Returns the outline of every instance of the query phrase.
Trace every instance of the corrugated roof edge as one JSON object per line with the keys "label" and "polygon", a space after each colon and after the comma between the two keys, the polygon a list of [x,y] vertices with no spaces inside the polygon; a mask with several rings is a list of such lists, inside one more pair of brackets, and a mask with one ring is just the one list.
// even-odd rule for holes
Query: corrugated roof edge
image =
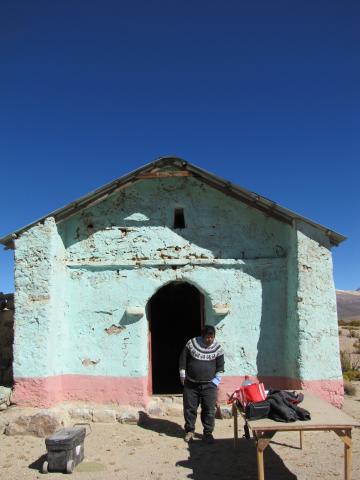
{"label": "corrugated roof edge", "polygon": [[206,183],[215,188],[219,189],[225,193],[234,197],[282,221],[291,223],[295,220],[302,221],[324,232],[329,238],[331,244],[336,246],[346,239],[346,237],[324,226],[314,222],[292,211],[280,206],[275,202],[215,175],[188,162],[176,156],[163,156],[125,175],[66,205],[7,235],[0,239],[0,243],[4,245],[8,248],[13,248],[13,240],[27,230],[49,217],[53,217],[58,222],[73,215],[83,208],[86,208],[102,200],[115,191],[119,189],[124,188],[134,182],[141,180],[141,176],[154,170],[166,167],[175,167],[179,170],[186,170]]}

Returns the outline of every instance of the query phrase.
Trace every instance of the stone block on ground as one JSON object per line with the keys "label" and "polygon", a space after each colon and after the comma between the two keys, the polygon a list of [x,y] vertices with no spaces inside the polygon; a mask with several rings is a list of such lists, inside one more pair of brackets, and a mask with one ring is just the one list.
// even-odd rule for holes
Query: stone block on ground
{"label": "stone block on ground", "polygon": [[30,416],[20,415],[20,416],[15,419],[15,420],[8,423],[5,428],[5,432],[3,432],[7,435],[27,435],[28,433],[28,428],[30,420]]}
{"label": "stone block on ground", "polygon": [[5,433],[5,429],[9,422],[8,419],[4,418],[1,415],[0,417],[0,435]]}
{"label": "stone block on ground", "polygon": [[81,407],[79,408],[71,408],[68,410],[69,416],[73,419],[75,419],[85,421],[92,421],[92,410],[86,407],[82,408]]}
{"label": "stone block on ground", "polygon": [[183,396],[182,394],[180,395],[174,395],[172,396],[172,400],[174,404],[178,404],[183,405]]}
{"label": "stone block on ground", "polygon": [[160,402],[165,405],[169,405],[173,403],[173,398],[170,396],[163,396],[165,397],[160,397]]}
{"label": "stone block on ground", "polygon": [[111,423],[116,422],[116,414],[115,410],[107,409],[96,409],[94,410],[93,411],[93,422],[100,423]]}
{"label": "stone block on ground", "polygon": [[29,428],[28,426],[29,432],[39,437],[45,437],[53,433],[62,426],[60,419],[57,415],[52,412],[40,412],[30,417]]}
{"label": "stone block on ground", "polygon": [[127,409],[117,414],[116,417],[117,421],[121,423],[132,424],[138,424],[140,415],[139,416],[139,411],[138,411],[134,409]]}
{"label": "stone block on ground", "polygon": [[166,413],[168,416],[177,417],[183,417],[183,406],[179,404],[172,404],[171,406],[167,406]]}
{"label": "stone block on ground", "polygon": [[0,386],[0,405],[4,404],[9,405],[10,405],[11,395],[12,391],[11,388]]}
{"label": "stone block on ground", "polygon": [[165,406],[162,406],[156,403],[153,403],[149,405],[147,409],[148,414],[154,416],[164,416],[165,414]]}
{"label": "stone block on ground", "polygon": [[40,437],[45,437],[53,433],[62,426],[60,419],[58,416],[51,412],[40,412],[32,416],[21,415],[5,427],[5,435],[32,435]]}

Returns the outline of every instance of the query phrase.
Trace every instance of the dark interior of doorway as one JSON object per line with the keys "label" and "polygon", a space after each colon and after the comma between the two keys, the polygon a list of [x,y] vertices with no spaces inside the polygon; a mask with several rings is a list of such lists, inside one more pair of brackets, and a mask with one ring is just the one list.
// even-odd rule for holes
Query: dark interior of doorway
{"label": "dark interior of doorway", "polygon": [[190,338],[200,335],[203,322],[203,296],[197,288],[185,282],[173,282],[163,287],[154,295],[150,301],[151,358],[152,372],[152,394],[174,394],[183,392],[179,379],[178,360],[182,349]]}

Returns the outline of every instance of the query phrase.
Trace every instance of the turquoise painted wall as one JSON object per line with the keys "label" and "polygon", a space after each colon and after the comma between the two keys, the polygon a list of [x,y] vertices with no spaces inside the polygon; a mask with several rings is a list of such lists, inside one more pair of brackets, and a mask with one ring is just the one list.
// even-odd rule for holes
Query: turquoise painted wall
{"label": "turquoise painted wall", "polygon": [[[127,260],[132,261],[137,258],[146,259],[177,258],[221,258],[235,259],[261,257],[277,257],[286,250],[287,242],[283,224],[192,178],[170,178],[143,181],[127,188],[77,215],[60,225],[60,232],[71,260],[82,262],[86,260],[115,262]],[[172,229],[174,210],[177,206],[184,209],[187,228],[176,231]]]}
{"label": "turquoise painted wall", "polygon": [[341,377],[338,331],[336,296],[332,272],[333,268],[328,237],[317,229],[298,221],[297,228],[298,262],[298,284],[297,305],[299,332],[299,367],[300,377],[310,380],[318,379],[325,374],[327,379],[336,379]]}
{"label": "turquoise painted wall", "polygon": [[[152,295],[166,283],[176,280],[188,281],[198,287],[205,295],[206,321],[216,326],[219,339],[226,351],[226,375],[254,374],[296,377],[309,374],[311,349],[316,343],[309,341],[313,335],[306,330],[318,322],[320,332],[328,337],[327,347],[336,350],[331,296],[333,291],[332,282],[325,284],[330,288],[329,299],[310,315],[298,304],[299,291],[305,300],[311,297],[314,285],[303,279],[302,260],[311,249],[313,232],[300,232],[297,228],[278,221],[190,177],[176,178],[144,180],[113,194],[101,202],[89,207],[56,226],[52,219],[31,229],[16,240],[16,317],[15,376],[27,377],[72,373],[89,375],[142,376],[148,372],[147,317],[133,317],[126,314],[126,307],[145,307]],[[318,283],[332,276],[330,251],[317,251],[311,259],[318,265],[313,280]],[[174,208],[184,208],[186,229],[173,229]],[[216,303],[227,304],[231,311],[221,318],[214,313],[213,307]],[[320,363],[314,375],[326,376],[323,353],[319,354]],[[339,376],[338,366],[334,363],[332,374]],[[327,320],[330,310],[332,324],[328,326]],[[112,335],[105,331],[110,328],[116,331]]]}
{"label": "turquoise painted wall", "polygon": [[66,251],[57,230],[56,224],[52,218],[48,218],[44,223],[33,227],[16,240],[15,257],[15,326],[14,349],[14,377],[28,377],[49,375],[62,368],[63,356],[63,346],[67,345],[68,311],[67,289],[68,285],[68,269],[66,263]]}

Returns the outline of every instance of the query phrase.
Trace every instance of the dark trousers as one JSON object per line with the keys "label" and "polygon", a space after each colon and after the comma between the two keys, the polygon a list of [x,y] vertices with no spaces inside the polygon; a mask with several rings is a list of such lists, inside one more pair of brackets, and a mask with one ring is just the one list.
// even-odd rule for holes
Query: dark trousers
{"label": "dark trousers", "polygon": [[203,384],[191,382],[187,380],[185,380],[183,395],[183,400],[185,424],[184,428],[186,432],[195,432],[195,424],[197,416],[197,410],[200,404],[201,406],[201,420],[203,427],[203,431],[205,435],[213,432],[215,421],[215,412],[217,396],[217,387],[211,382]]}

